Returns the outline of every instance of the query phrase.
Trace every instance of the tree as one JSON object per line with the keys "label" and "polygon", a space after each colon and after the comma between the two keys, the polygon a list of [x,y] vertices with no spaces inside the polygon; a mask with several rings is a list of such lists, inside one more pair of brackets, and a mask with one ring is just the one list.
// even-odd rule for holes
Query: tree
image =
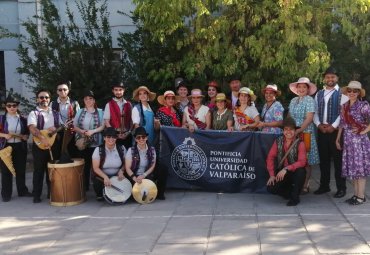
{"label": "tree", "polygon": [[168,51],[171,55],[166,57],[167,61],[149,70],[149,78],[156,82],[164,83],[182,73],[196,84],[212,79],[223,81],[230,75],[237,74],[241,76],[244,84],[258,90],[270,82],[276,83],[285,91],[287,84],[301,76],[306,76],[319,83],[321,82],[321,74],[331,62],[331,54],[328,48],[327,39],[339,27],[350,43],[358,43],[365,51],[368,47],[363,45],[369,37],[368,25],[368,10],[370,3],[362,0],[354,1],[281,0],[277,1],[266,0],[256,1],[234,0],[197,0],[193,1],[181,0],[170,1],[162,0],[151,1],[147,0],[133,0],[137,5],[134,15],[138,20],[144,34],[151,34],[151,42],[146,44],[143,40],[140,48],[149,51],[151,44],[159,45],[163,52],[170,47],[175,47],[174,52]]}
{"label": "tree", "polygon": [[[80,16],[82,20],[82,25],[77,25],[75,18],[77,16],[70,8],[67,1],[67,21],[63,22],[56,6],[49,0],[41,0],[42,12],[40,16],[36,16],[25,21],[22,25],[27,32],[27,35],[8,35],[11,36],[18,36],[21,41],[17,51],[21,64],[17,71],[22,74],[26,74],[28,84],[34,92],[41,88],[46,88],[54,92],[56,86],[59,81],[68,80],[72,81],[73,92],[75,97],[79,99],[85,89],[89,89],[93,90],[95,94],[103,96],[98,98],[101,103],[106,101],[106,97],[110,97],[110,88],[113,80],[121,79],[121,74],[122,68],[121,64],[114,63],[114,50],[112,46],[112,40],[111,31],[108,20],[109,14],[106,0],[92,0],[75,2]],[[41,32],[35,20],[41,20],[42,26]]]}

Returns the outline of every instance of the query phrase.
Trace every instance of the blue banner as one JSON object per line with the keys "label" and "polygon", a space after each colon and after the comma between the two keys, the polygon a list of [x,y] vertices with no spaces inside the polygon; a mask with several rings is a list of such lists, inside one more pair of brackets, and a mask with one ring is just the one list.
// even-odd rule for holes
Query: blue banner
{"label": "blue banner", "polygon": [[216,131],[212,130],[208,131],[198,131],[191,133],[186,129],[161,126],[161,132],[160,161],[168,170],[169,174],[168,176],[167,187],[172,188],[180,188],[184,189],[199,188],[210,191],[225,192],[256,192],[263,191],[268,177],[268,173],[266,167],[266,157],[277,135],[257,132],[238,132]]}

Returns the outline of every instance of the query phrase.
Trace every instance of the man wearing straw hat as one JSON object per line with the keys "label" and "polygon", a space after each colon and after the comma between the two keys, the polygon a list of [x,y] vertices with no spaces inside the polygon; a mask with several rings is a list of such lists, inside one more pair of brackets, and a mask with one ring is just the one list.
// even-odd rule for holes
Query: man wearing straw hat
{"label": "man wearing straw hat", "polygon": [[325,85],[323,89],[318,92],[315,97],[316,106],[317,110],[314,116],[314,122],[318,129],[318,147],[320,159],[320,169],[321,175],[319,188],[313,193],[317,195],[326,193],[330,191],[330,176],[331,158],[333,158],[337,191],[334,196],[336,198],[340,198],[346,196],[346,180],[341,176],[342,166],[342,155],[341,151],[337,149],[335,143],[338,131],[338,128],[340,120],[340,113],[341,105],[348,101],[348,97],[346,95],[342,95],[339,87],[337,83],[338,79],[337,71],[333,67],[329,67],[324,74],[324,81]]}
{"label": "man wearing straw hat", "polygon": [[44,136],[40,132],[40,130],[46,130],[50,133],[56,131],[57,127],[59,127],[59,117],[57,112],[52,110],[49,106],[51,93],[43,88],[36,93],[37,106],[35,110],[30,112],[27,120],[27,124],[31,134],[35,137],[39,139],[42,146],[47,149],[44,150],[38,147],[34,140],[32,147],[33,161],[34,166],[33,179],[33,203],[40,203],[43,185],[44,176],[46,172],[46,181],[48,189],[48,198],[50,195],[50,182],[48,174],[47,164],[52,158],[52,152],[50,151],[55,151],[56,143],[50,144],[49,140]]}

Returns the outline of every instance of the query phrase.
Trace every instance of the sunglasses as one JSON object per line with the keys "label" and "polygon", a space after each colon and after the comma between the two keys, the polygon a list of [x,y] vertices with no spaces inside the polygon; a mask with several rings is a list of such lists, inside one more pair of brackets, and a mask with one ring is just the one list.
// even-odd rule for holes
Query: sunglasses
{"label": "sunglasses", "polygon": [[138,140],[145,139],[148,137],[144,135],[138,135],[134,138]]}
{"label": "sunglasses", "polygon": [[353,93],[351,92],[355,93],[359,93],[359,90],[357,89],[353,89],[347,88],[347,92],[349,93]]}
{"label": "sunglasses", "polygon": [[42,100],[51,98],[48,96],[39,96],[38,98]]}
{"label": "sunglasses", "polygon": [[58,89],[59,92],[66,91],[68,91],[68,89],[64,88],[62,89]]}
{"label": "sunglasses", "polygon": [[105,138],[110,139],[117,139],[117,136],[114,136],[108,135],[106,136],[105,137]]}
{"label": "sunglasses", "polygon": [[19,105],[15,104],[7,104],[6,107],[9,108],[15,108]]}

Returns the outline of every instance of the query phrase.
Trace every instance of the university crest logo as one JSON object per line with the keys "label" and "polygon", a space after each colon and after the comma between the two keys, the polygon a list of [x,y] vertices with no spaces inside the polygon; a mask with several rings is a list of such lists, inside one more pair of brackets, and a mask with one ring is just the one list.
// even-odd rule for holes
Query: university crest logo
{"label": "university crest logo", "polygon": [[207,161],[206,155],[202,149],[196,145],[195,140],[189,137],[184,139],[184,142],[175,148],[171,155],[171,164],[173,169],[177,175],[181,178],[185,180],[196,180],[200,178],[204,173],[206,171]]}

